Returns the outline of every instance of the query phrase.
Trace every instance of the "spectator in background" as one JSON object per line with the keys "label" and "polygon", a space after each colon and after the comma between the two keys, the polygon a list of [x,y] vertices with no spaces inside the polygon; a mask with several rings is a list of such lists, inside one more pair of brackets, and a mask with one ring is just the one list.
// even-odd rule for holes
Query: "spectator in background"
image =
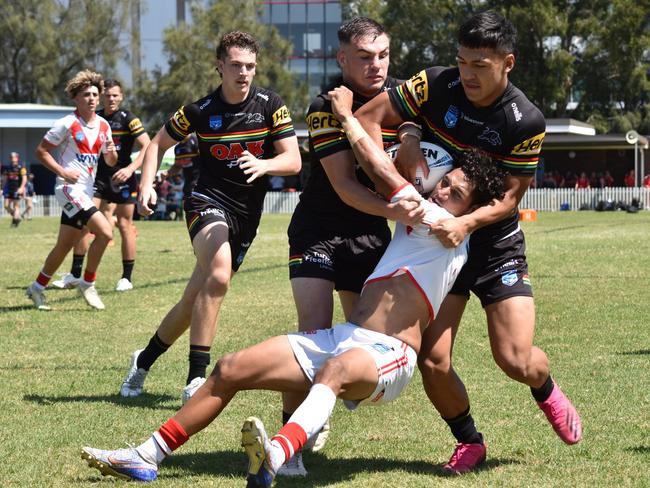
{"label": "spectator in background", "polygon": [[564,178],[559,171],[554,171],[553,174],[553,178],[555,182],[555,186],[556,188],[560,188],[564,187]]}
{"label": "spectator in background", "polygon": [[602,178],[602,182],[601,186],[604,187],[613,187],[614,185],[614,180],[609,171],[607,170],[606,170]]}
{"label": "spectator in background", "polygon": [[634,170],[630,170],[624,177],[624,186],[627,187],[634,187],[636,184],[635,172]]}
{"label": "spectator in background", "polygon": [[564,178],[564,183],[563,187],[568,188],[574,188],[576,184],[577,179],[574,173],[570,171],[567,171]]}
{"label": "spectator in background", "polygon": [[5,208],[8,214],[12,215],[12,220],[11,227],[18,227],[21,221],[20,208],[20,200],[23,198],[27,181],[27,172],[25,167],[21,164],[18,152],[10,152],[10,164],[7,168],[3,168],[3,195],[5,199]]}
{"label": "spectator in background", "polygon": [[646,174],[643,180],[642,186],[645,188],[650,188],[650,173],[649,173],[647,174]]}
{"label": "spectator in background", "polygon": [[589,180],[590,188],[597,188],[601,187],[602,173],[599,172],[597,175],[597,173],[592,171],[590,175]]}
{"label": "spectator in background", "polygon": [[556,182],[551,172],[546,172],[542,181],[541,186],[543,188],[556,188],[557,186]]}
{"label": "spectator in background", "polygon": [[590,186],[590,181],[585,172],[582,172],[579,177],[578,177],[574,186],[575,189],[588,189],[592,186]]}
{"label": "spectator in background", "polygon": [[31,220],[33,211],[33,203],[35,193],[34,188],[33,179],[34,181],[34,174],[30,172],[27,176],[27,182],[25,188],[25,204],[26,208],[22,214],[23,219]]}

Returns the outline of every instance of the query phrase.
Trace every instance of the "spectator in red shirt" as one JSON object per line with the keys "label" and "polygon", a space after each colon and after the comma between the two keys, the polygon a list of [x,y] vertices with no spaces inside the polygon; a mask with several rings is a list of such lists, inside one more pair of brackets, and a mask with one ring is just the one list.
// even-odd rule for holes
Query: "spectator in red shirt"
{"label": "spectator in red shirt", "polygon": [[575,189],[586,189],[590,188],[590,182],[585,172],[581,172],[580,176],[576,181],[575,185]]}
{"label": "spectator in red shirt", "polygon": [[650,188],[650,173],[649,173],[647,174],[646,174],[643,180],[643,187],[646,188]]}
{"label": "spectator in red shirt", "polygon": [[633,187],[636,185],[635,174],[634,170],[631,170],[625,175],[624,180],[624,185],[627,187]]}
{"label": "spectator in red shirt", "polygon": [[604,187],[613,187],[614,185],[614,180],[609,171],[605,171],[601,181],[602,181],[601,186]]}

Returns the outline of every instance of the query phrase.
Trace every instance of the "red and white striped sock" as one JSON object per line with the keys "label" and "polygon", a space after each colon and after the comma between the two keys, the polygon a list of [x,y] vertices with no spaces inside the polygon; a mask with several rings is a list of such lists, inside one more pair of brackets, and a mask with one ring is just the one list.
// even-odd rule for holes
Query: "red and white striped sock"
{"label": "red and white striped sock", "polygon": [[34,283],[36,287],[40,290],[44,289],[48,284],[51,278],[51,276],[46,274],[41,270],[37,278]]}
{"label": "red and white striped sock", "polygon": [[308,439],[320,431],[331,415],[336,402],[336,396],[331,388],[323,384],[314,384],[307,397],[296,411],[292,415],[289,420],[271,440],[272,445],[280,448],[284,456],[271,456],[271,466],[275,471],[304,446]]}

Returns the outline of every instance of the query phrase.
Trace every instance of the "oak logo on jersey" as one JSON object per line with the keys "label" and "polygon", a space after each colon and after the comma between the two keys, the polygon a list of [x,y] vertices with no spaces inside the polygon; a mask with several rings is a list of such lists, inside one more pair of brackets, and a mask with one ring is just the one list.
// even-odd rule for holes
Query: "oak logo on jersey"
{"label": "oak logo on jersey", "polygon": [[512,154],[523,155],[534,155],[540,153],[542,144],[545,136],[545,131],[522,142],[516,146],[512,149]]}
{"label": "oak logo on jersey", "polygon": [[428,100],[428,82],[425,70],[420,72],[407,81],[407,87],[414,97],[416,102],[419,107]]}
{"label": "oak logo on jersey", "polygon": [[223,144],[215,144],[210,147],[210,153],[215,159],[222,160],[237,160],[245,150],[252,154],[253,156],[258,157],[264,154],[263,146],[264,142],[263,140],[261,141],[256,141],[246,142],[244,147],[241,143]]}
{"label": "oak logo on jersey", "polygon": [[273,127],[283,124],[291,122],[291,119],[289,111],[284,105],[278,109],[274,114],[273,112],[272,119]]}
{"label": "oak logo on jersey", "polygon": [[325,129],[336,129],[337,131],[341,129],[341,124],[332,113],[326,112],[315,112],[308,115],[307,120],[307,124],[309,128],[309,132],[311,133],[318,130]]}
{"label": "oak logo on jersey", "polygon": [[186,132],[190,129],[190,124],[186,117],[184,113],[183,107],[182,107],[178,110],[177,110],[173,116],[173,119],[178,126],[181,130]]}

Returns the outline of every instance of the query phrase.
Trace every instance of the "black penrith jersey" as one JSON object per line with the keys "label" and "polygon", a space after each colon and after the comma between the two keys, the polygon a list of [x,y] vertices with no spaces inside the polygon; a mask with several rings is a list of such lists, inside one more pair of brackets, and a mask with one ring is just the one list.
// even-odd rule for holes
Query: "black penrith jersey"
{"label": "black penrith jersey", "polygon": [[[545,119],[540,111],[520,90],[510,83],[503,94],[489,107],[477,108],[468,100],[462,87],[458,68],[433,67],[422,71],[389,93],[392,104],[404,120],[415,120],[423,126],[423,140],[439,144],[453,156],[472,147],[479,147],[494,158],[503,170],[514,176],[534,176],[545,133]],[[472,240],[498,239],[516,230],[518,225],[517,212],[512,216],[477,230],[472,235]]]}
{"label": "black penrith jersey", "polygon": [[123,168],[131,164],[131,155],[136,138],[146,132],[139,118],[127,110],[119,109],[108,116],[103,109],[96,113],[105,119],[109,124],[111,128],[112,136],[118,155],[117,164],[113,167],[109,167],[105,162],[101,153],[98,164],[98,178],[102,174],[107,174],[112,175],[121,168]]}
{"label": "black penrith jersey", "polygon": [[258,159],[268,159],[275,155],[273,142],[295,135],[290,113],[279,95],[269,90],[253,86],[245,100],[239,104],[231,105],[222,100],[221,87],[209,95],[181,108],[168,120],[165,127],[170,136],[179,141],[192,132],[196,133],[199,145],[199,176],[193,193],[216,201],[228,210],[246,218],[259,218],[268,184],[268,176],[255,179],[252,183],[245,183],[249,176],[244,174],[237,161],[245,149]]}
{"label": "black penrith jersey", "polygon": [[[308,124],[310,156],[310,175],[300,198],[300,210],[309,212],[325,225],[339,227],[347,222],[357,225],[366,223],[373,225],[386,219],[364,213],[344,203],[333,188],[321,163],[321,159],[342,151],[353,151],[339,121],[334,116],[330,100],[326,98],[327,93],[334,88],[343,85],[347,86],[340,77],[318,95],[309,108],[306,120]],[[385,149],[397,142],[397,127],[382,128],[382,135]],[[361,184],[373,190],[374,185],[357,162],[356,167],[356,177]],[[354,93],[353,111],[355,111],[370,99]],[[399,81],[389,77],[381,90],[388,90],[399,85]]]}

